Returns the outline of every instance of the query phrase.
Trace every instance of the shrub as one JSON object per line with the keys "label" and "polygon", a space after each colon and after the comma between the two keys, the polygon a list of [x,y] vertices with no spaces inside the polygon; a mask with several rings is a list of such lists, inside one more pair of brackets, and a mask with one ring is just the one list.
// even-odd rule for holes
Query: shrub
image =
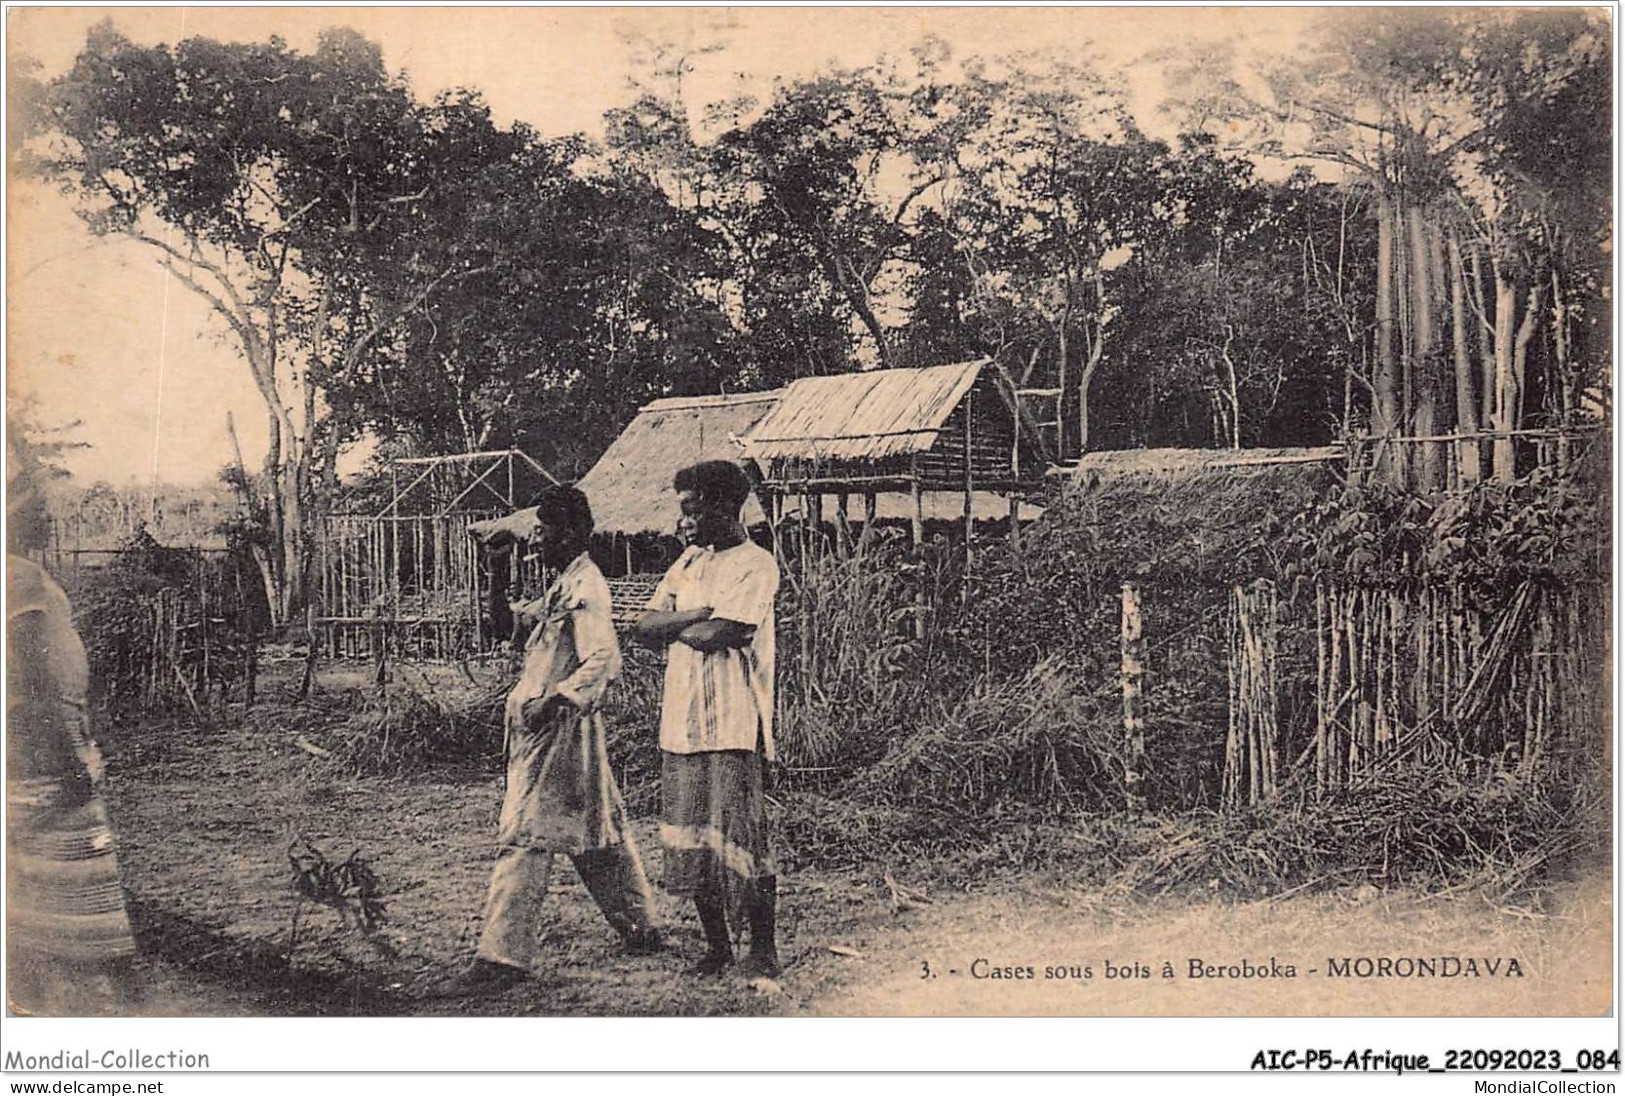
{"label": "shrub", "polygon": [[507,686],[471,686],[465,689],[419,688],[408,685],[378,698],[364,699],[358,692],[327,707],[337,717],[322,734],[336,762],[349,772],[359,775],[403,774],[423,771],[437,765],[468,762],[499,757],[503,742],[502,707]]}

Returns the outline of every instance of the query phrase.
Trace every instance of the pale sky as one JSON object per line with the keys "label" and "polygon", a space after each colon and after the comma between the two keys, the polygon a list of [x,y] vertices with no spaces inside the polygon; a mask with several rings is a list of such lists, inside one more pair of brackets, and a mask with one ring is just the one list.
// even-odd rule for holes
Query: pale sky
{"label": "pale sky", "polygon": [[[765,98],[775,77],[795,79],[830,64],[857,65],[904,50],[930,33],[948,42],[956,57],[1086,46],[1130,76],[1133,106],[1144,128],[1160,130],[1151,110],[1162,92],[1151,66],[1133,64],[1149,50],[1185,41],[1240,35],[1253,50],[1286,51],[1313,9],[1117,8],[481,9],[320,8],[8,9],[7,59],[35,58],[48,78],[70,66],[90,26],[106,16],[128,37],[148,45],[198,35],[231,41],[263,40],[276,32],[301,51],[313,48],[317,31],[332,25],[350,25],[382,46],[387,66],[407,71],[420,98],[457,85],[481,90],[501,125],[520,118],[550,136],[582,130],[597,135],[603,110],[629,102],[634,51],[625,38],[635,35],[680,46],[723,42],[724,50],[696,57],[684,89],[693,108],[744,90]],[[35,394],[45,423],[82,420],[77,436],[92,446],[71,456],[71,467],[82,482],[208,482],[230,458],[225,414],[233,412],[249,466],[258,467],[265,449],[265,411],[242,363],[203,304],[167,275],[138,244],[95,243],[61,198],[33,183],[12,179],[7,210],[7,392]]]}

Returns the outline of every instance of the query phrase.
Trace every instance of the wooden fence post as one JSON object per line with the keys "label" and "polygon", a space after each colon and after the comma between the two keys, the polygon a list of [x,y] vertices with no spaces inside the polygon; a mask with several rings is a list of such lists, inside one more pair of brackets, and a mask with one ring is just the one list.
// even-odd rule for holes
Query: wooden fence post
{"label": "wooden fence post", "polygon": [[918,456],[911,460],[910,494],[911,498],[911,541],[918,566],[914,629],[916,639],[923,641],[926,634],[926,616],[928,601],[926,586],[927,571],[924,546],[923,504]]}
{"label": "wooden fence post", "polygon": [[388,660],[387,651],[388,633],[387,626],[381,622],[375,622],[372,626],[374,672],[374,686],[378,695],[383,696],[386,691],[388,676]]}
{"label": "wooden fence post", "polygon": [[1330,702],[1328,646],[1329,616],[1325,584],[1317,579],[1315,628],[1316,636],[1316,734],[1314,746],[1316,796],[1323,796],[1327,790],[1329,769],[1328,735],[1329,731],[1328,709]]}
{"label": "wooden fence post", "polygon": [[1127,810],[1137,814],[1147,806],[1142,785],[1145,756],[1143,706],[1144,642],[1139,590],[1136,584],[1125,581],[1121,588],[1121,667],[1124,732],[1124,791]]}
{"label": "wooden fence post", "polygon": [[318,653],[318,646],[315,625],[315,609],[311,605],[306,611],[307,653],[304,671],[298,695],[300,700],[308,699],[314,682]]}
{"label": "wooden fence post", "polygon": [[1231,590],[1226,658],[1228,667],[1229,707],[1222,800],[1225,809],[1256,805],[1276,795],[1278,772],[1276,591],[1269,579],[1258,579],[1248,589],[1236,584]]}

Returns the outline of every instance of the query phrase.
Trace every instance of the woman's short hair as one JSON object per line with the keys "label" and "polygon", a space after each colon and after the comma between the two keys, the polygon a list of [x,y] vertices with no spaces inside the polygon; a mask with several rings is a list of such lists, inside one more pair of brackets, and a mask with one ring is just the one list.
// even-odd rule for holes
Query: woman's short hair
{"label": "woman's short hair", "polygon": [[537,509],[539,519],[551,525],[559,525],[571,530],[582,542],[590,539],[594,530],[594,520],[587,496],[577,488],[563,485],[553,485],[543,489],[532,498],[531,505]]}
{"label": "woman's short hair", "polygon": [[674,478],[674,489],[679,492],[693,491],[705,506],[718,508],[730,508],[736,515],[750,495],[751,485],[746,473],[734,462],[723,460],[712,460],[698,463],[681,469]]}

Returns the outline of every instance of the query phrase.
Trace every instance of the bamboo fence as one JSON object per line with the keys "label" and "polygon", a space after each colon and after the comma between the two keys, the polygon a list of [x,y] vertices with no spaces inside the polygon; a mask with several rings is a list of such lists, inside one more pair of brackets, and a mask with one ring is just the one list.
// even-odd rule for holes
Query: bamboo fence
{"label": "bamboo fence", "polygon": [[1314,588],[1313,727],[1283,727],[1279,720],[1280,699],[1287,687],[1279,653],[1286,621],[1274,586],[1266,581],[1232,588],[1226,623],[1228,710],[1221,802],[1228,811],[1267,803],[1300,769],[1321,796],[1409,767],[1447,764],[1471,771],[1529,776],[1564,771],[1606,740],[1595,729],[1608,726],[1600,673],[1601,599],[1589,586],[1544,584],[1528,579],[1492,605],[1476,605],[1463,586],[1447,584],[1402,589],[1323,581]]}
{"label": "bamboo fence", "polygon": [[[482,562],[480,544],[467,532],[471,523],[497,515],[475,511],[425,515],[330,515],[317,559],[317,587],[321,608],[310,621],[316,638],[327,657],[377,660],[379,642],[387,644],[393,657],[424,660],[457,658],[480,649],[488,638],[481,633],[482,608],[491,595],[492,573]],[[537,585],[540,564],[515,547],[507,576],[508,590],[516,594]]]}
{"label": "bamboo fence", "polygon": [[1277,646],[1278,642],[1278,602],[1274,583],[1261,579],[1249,587],[1233,586],[1227,618],[1227,668],[1229,712],[1221,803],[1228,809],[1258,804],[1274,797],[1277,790],[1279,755]]}
{"label": "bamboo fence", "polygon": [[1528,579],[1501,603],[1489,608],[1473,606],[1461,586],[1426,587],[1409,591],[1362,588],[1323,583],[1316,589],[1317,703],[1314,749],[1316,789],[1325,792],[1355,784],[1375,771],[1400,763],[1426,764],[1469,759],[1527,776],[1553,763],[1557,744],[1584,746],[1577,733],[1597,717],[1586,634],[1591,630],[1584,588],[1547,587]]}
{"label": "bamboo fence", "polygon": [[258,660],[257,639],[237,626],[211,601],[206,583],[199,583],[195,588],[165,587],[143,599],[151,629],[148,643],[137,645],[144,656],[144,664],[134,668],[139,677],[133,694],[119,698],[149,709],[189,707],[200,720],[206,720],[218,709],[235,700],[253,704]]}

